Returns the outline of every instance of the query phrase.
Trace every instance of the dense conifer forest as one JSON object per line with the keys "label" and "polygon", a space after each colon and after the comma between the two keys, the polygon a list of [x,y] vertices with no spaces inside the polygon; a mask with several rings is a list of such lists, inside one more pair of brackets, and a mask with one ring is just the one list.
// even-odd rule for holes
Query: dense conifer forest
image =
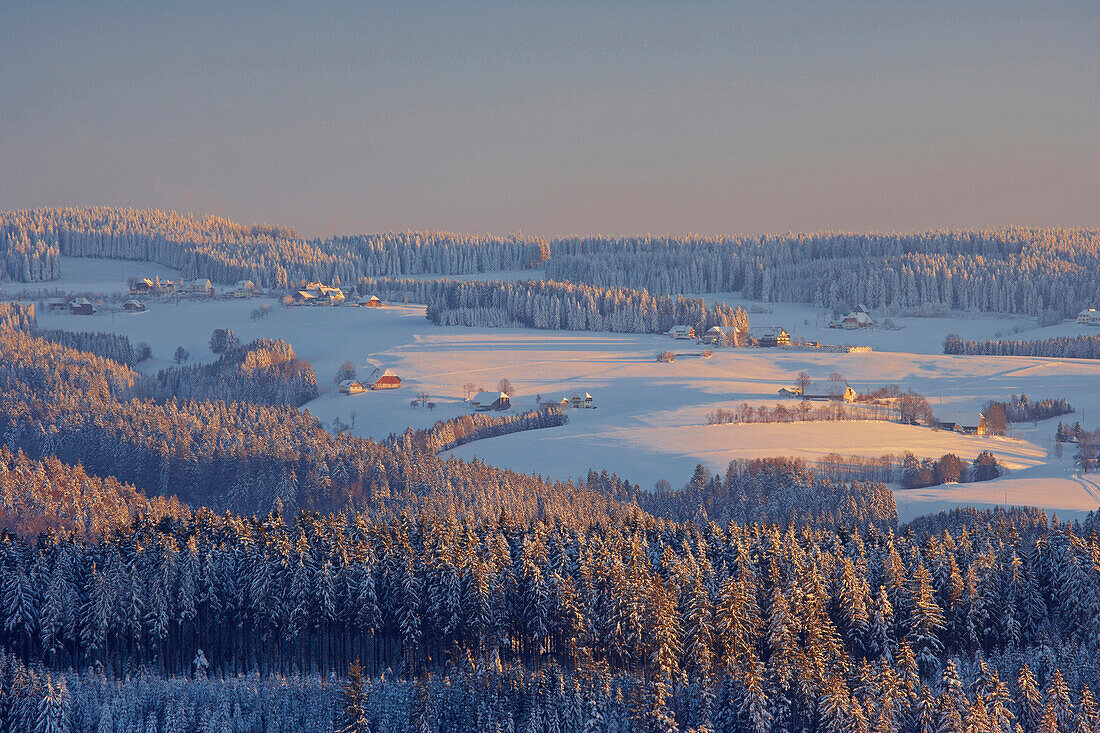
{"label": "dense conifer forest", "polygon": [[1066,317],[1089,305],[1100,288],[1100,231],[1089,229],[1014,229],[879,235],[832,233],[750,237],[597,237],[548,241],[529,237],[482,237],[430,232],[391,233],[306,240],[290,229],[269,225],[245,226],[224,218],[150,210],[80,208],[0,212],[0,274],[17,281],[46,281],[60,278],[60,256],[109,257],[155,262],[224,284],[247,279],[265,287],[285,288],[304,279],[351,285],[361,278],[395,278],[426,273],[445,276],[541,267],[548,279],[662,295],[739,291],[744,298],[776,302],[810,302],[827,309],[860,302],[876,309],[929,313],[949,310],[1006,312],[1053,318]]}

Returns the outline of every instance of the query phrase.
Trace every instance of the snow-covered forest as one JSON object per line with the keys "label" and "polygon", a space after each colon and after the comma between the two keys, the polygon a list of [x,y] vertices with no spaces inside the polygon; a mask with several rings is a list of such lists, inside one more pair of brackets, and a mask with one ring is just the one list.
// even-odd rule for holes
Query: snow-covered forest
{"label": "snow-covered forest", "polygon": [[354,283],[359,277],[398,276],[428,273],[451,275],[502,270],[516,270],[539,265],[550,254],[545,240],[521,237],[485,237],[433,232],[396,233],[304,240],[291,229],[268,225],[243,226],[223,217],[186,215],[171,211],[120,209],[98,207],[0,212],[0,255],[7,278],[27,282],[60,278],[60,256],[116,258],[154,262],[183,271],[190,278],[202,277],[226,284],[248,279],[261,286],[283,288],[303,280],[319,280],[329,283]]}
{"label": "snow-covered forest", "polygon": [[832,233],[747,237],[597,237],[551,240],[518,236],[502,237],[416,232],[304,239],[291,229],[270,225],[245,226],[220,217],[151,210],[84,208],[0,212],[0,273],[17,281],[46,281],[60,277],[60,256],[121,258],[154,262],[225,284],[247,279],[265,287],[286,288],[305,279],[349,285],[364,277],[399,277],[422,274],[447,276],[541,267],[549,280],[645,291],[657,295],[740,291],[743,298],[777,302],[808,302],[827,309],[862,303],[871,308],[921,313],[951,310],[1015,313],[1056,319],[1090,306],[1100,287],[1100,231],[1088,229],[1033,229],[1016,227],[996,230],[879,235]]}
{"label": "snow-covered forest", "polygon": [[606,288],[553,281],[483,282],[449,280],[369,279],[359,281],[358,288],[361,293],[376,293],[389,300],[427,303],[427,319],[437,325],[520,327],[540,329],[606,331],[625,333],[665,333],[675,324],[690,325],[700,334],[712,326],[735,327],[747,332],[749,325],[748,315],[740,306],[733,308],[723,303],[708,305],[703,299],[654,295],[639,290],[620,288]]}

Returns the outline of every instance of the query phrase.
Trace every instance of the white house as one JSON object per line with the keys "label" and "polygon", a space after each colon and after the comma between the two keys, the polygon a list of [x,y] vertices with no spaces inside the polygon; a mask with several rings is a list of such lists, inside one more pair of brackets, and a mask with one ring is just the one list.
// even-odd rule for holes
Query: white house
{"label": "white house", "polygon": [[1077,316],[1077,322],[1081,324],[1100,325],[1100,312],[1092,308],[1081,310]]}
{"label": "white house", "polygon": [[357,394],[365,392],[367,390],[362,383],[354,379],[340,381],[337,388],[339,393],[349,395]]}
{"label": "white house", "polygon": [[695,332],[693,327],[688,325],[675,325],[667,332],[669,336],[675,339],[695,339]]}

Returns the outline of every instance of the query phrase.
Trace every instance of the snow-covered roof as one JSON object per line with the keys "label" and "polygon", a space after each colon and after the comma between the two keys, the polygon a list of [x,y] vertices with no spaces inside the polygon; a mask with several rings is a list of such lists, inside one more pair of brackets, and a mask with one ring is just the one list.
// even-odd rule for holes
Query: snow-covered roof
{"label": "snow-covered roof", "polygon": [[76,306],[87,305],[91,305],[91,302],[87,298],[81,297],[70,301],[70,305]]}
{"label": "snow-covered roof", "polygon": [[500,399],[508,400],[508,396],[503,392],[490,392],[486,391],[477,393],[471,400],[471,402],[481,405],[486,404],[491,404]]}
{"label": "snow-covered roof", "polygon": [[340,382],[338,386],[342,388],[349,387],[356,384],[361,384],[355,379],[348,379]]}

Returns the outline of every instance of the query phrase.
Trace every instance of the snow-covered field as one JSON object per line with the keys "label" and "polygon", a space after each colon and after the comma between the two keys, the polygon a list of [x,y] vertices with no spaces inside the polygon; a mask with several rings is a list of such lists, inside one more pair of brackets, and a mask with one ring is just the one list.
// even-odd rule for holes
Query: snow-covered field
{"label": "snow-covered field", "polygon": [[[491,389],[504,377],[517,388],[516,409],[534,407],[536,395],[559,397],[589,391],[599,409],[571,411],[568,426],[487,439],[460,447],[454,453],[510,468],[562,478],[581,476],[590,468],[610,470],[647,488],[661,478],[681,486],[698,462],[720,473],[731,459],[767,456],[798,456],[813,459],[828,453],[869,456],[910,451],[923,458],[954,452],[967,459],[989,449],[1012,470],[1007,477],[992,482],[896,492],[902,520],[955,505],[1036,504],[1070,517],[1100,506],[1100,490],[1092,477],[1075,475],[1069,449],[1062,460],[1049,457],[1056,420],[1016,427],[1008,438],[981,438],[881,422],[728,425],[706,426],[706,413],[720,407],[778,402],[777,389],[803,370],[822,378],[837,370],[858,390],[893,383],[925,393],[940,418],[976,423],[978,410],[988,400],[1025,392],[1035,398],[1066,396],[1078,411],[1072,418],[1091,429],[1100,421],[1100,361],[1001,357],[958,357],[936,353],[945,332],[980,338],[1035,323],[1018,318],[895,319],[903,330],[866,332],[838,331],[802,323],[815,315],[809,306],[774,306],[775,314],[751,316],[754,325],[782,324],[797,335],[835,343],[872,343],[880,352],[851,354],[791,352],[762,349],[718,349],[712,359],[685,356],[670,364],[654,362],[656,351],[701,352],[701,346],[652,335],[434,327],[425,321],[423,306],[396,305],[381,309],[339,308],[283,308],[276,300],[154,302],[145,314],[99,313],[90,317],[39,313],[42,327],[114,332],[151,344],[155,359],[141,368],[154,371],[165,366],[177,346],[185,346],[196,360],[212,360],[208,342],[213,328],[230,327],[244,342],[259,337],[282,338],[315,367],[323,394],[305,408],[326,423],[355,421],[354,433],[375,438],[469,412],[462,400],[464,383]],[[348,397],[335,394],[331,380],[339,363],[351,359],[364,375],[375,365],[392,368],[405,380],[403,389]],[[1061,331],[1089,331],[1069,323],[1046,329],[1029,329],[1016,338],[1039,338]],[[93,259],[95,267],[124,283],[129,269]],[[415,393],[422,390],[438,405],[434,410],[409,407]],[[269,317],[251,321],[251,311],[265,301],[272,306]]]}
{"label": "snow-covered field", "polygon": [[62,278],[54,281],[25,283],[8,281],[0,281],[0,297],[19,297],[27,293],[36,294],[42,292],[49,294],[111,294],[126,293],[128,289],[127,277],[146,277],[177,282],[182,275],[179,271],[157,264],[129,260],[67,257],[60,257]]}

